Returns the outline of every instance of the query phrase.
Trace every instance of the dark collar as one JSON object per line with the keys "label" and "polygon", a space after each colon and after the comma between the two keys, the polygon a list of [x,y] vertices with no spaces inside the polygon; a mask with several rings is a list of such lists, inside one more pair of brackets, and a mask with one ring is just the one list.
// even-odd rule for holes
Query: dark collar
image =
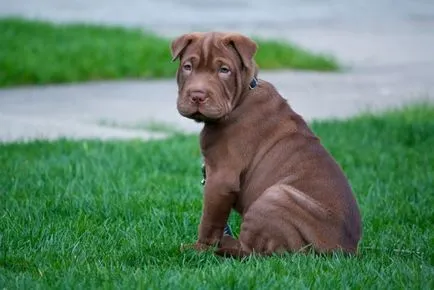
{"label": "dark collar", "polygon": [[258,85],[258,81],[256,77],[253,77],[253,78],[249,85],[249,89],[253,89]]}

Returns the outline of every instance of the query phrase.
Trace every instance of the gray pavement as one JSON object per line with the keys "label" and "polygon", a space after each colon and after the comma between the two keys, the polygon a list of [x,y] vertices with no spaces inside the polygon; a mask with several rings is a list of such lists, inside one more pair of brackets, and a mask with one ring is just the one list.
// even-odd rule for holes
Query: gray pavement
{"label": "gray pavement", "polygon": [[[17,0],[13,1],[0,0],[0,16],[16,15],[62,22],[74,22],[79,21],[140,27],[171,37],[191,30],[235,30],[251,35],[292,40],[312,50],[334,54],[350,68],[344,73],[326,73],[285,71],[277,72],[260,72],[260,77],[273,83],[295,109],[309,120],[316,118],[347,117],[367,109],[378,110],[420,100],[434,100],[434,1],[396,0],[359,1],[327,0],[298,1],[292,0],[249,1],[237,0],[212,1],[202,0],[171,1],[167,0],[105,1],[100,0],[88,1],[45,0],[33,1]],[[171,124],[176,128],[189,132],[197,132],[201,126],[192,121],[179,117],[175,109],[176,89],[174,80],[158,81],[121,81],[7,89],[0,90],[0,141],[9,141],[57,137],[110,139],[117,138],[162,138],[164,134],[130,128],[150,122]],[[101,126],[102,121],[118,123],[117,127]]]}

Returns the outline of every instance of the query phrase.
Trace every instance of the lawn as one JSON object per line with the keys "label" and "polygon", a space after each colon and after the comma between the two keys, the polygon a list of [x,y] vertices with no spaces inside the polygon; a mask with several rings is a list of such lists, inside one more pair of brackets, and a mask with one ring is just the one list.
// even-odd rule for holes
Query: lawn
{"label": "lawn", "polygon": [[[2,18],[0,24],[0,87],[30,84],[41,84],[129,78],[140,78],[144,79],[155,78],[174,77],[177,65],[171,62],[169,46],[170,40],[139,29],[131,29],[116,27],[108,27],[86,24],[54,24],[46,22],[13,18]],[[329,56],[314,54],[293,44],[276,41],[257,40],[260,48],[257,57],[257,62],[262,69],[278,69],[289,68],[309,70],[334,71],[339,67],[335,59]]]}
{"label": "lawn", "polygon": [[[329,257],[298,254],[267,258],[252,257],[242,261],[218,258],[209,253],[179,252],[180,243],[194,242],[201,209],[200,160],[197,137],[177,135],[165,141],[139,142],[64,141],[0,145],[0,192],[1,196],[0,235],[0,288],[47,289],[98,289],[311,289],[433,289],[434,236],[433,232],[434,210],[434,106],[419,106],[378,116],[365,115],[344,121],[332,120],[312,123],[314,130],[343,167],[351,182],[360,205],[364,224],[364,233],[358,257],[347,257],[336,255]],[[237,234],[239,218],[233,214],[230,222]]]}

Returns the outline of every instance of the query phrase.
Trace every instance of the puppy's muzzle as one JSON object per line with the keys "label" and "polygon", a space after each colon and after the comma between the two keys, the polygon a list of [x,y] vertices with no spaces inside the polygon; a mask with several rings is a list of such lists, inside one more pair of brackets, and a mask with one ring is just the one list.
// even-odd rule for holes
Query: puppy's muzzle
{"label": "puppy's muzzle", "polygon": [[189,96],[191,103],[198,105],[205,103],[208,97],[207,98],[207,93],[203,90],[195,90],[190,92]]}

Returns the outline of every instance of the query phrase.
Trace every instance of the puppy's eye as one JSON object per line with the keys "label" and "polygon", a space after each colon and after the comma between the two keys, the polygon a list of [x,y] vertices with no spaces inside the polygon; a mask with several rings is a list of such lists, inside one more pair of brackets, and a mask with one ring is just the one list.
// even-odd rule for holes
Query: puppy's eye
{"label": "puppy's eye", "polygon": [[183,65],[183,70],[186,71],[191,71],[192,69],[192,65],[188,63],[187,63]]}
{"label": "puppy's eye", "polygon": [[230,71],[228,67],[224,66],[222,66],[221,68],[220,66],[219,73],[226,74],[230,73]]}

